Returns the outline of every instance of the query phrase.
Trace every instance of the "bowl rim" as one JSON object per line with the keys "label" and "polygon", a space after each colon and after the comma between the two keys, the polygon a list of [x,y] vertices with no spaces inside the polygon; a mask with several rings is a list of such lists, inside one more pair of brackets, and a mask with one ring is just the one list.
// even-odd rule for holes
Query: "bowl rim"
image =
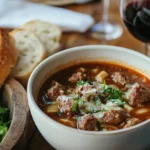
{"label": "bowl rim", "polygon": [[[148,123],[150,123],[150,119],[147,120],[140,123],[129,128],[121,129],[110,131],[90,131],[82,130],[74,128],[69,127],[58,122],[52,119],[43,112],[39,107],[35,101],[33,97],[32,90],[34,78],[39,71],[48,63],[50,59],[54,59],[58,57],[57,56],[61,55],[65,55],[68,53],[78,51],[82,51],[90,49],[103,49],[112,50],[121,51],[138,56],[150,62],[150,58],[147,56],[143,54],[133,50],[126,48],[117,46],[107,45],[89,45],[87,46],[80,46],[71,48],[64,50],[52,55],[51,56],[47,58],[38,65],[34,70],[30,76],[27,87],[27,94],[29,105],[29,107],[33,106],[36,112],[40,118],[48,123],[52,123],[61,128],[68,131],[73,132],[80,134],[98,135],[107,135],[120,134],[126,132],[128,132],[132,130],[135,130],[147,124]],[[32,111],[31,112],[32,114]]]}

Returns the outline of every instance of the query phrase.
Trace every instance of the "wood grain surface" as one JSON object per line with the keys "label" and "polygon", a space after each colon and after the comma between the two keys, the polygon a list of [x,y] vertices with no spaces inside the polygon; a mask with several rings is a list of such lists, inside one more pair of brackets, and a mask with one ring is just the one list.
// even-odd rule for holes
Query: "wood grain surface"
{"label": "wood grain surface", "polygon": [[[63,35],[61,41],[61,49],[63,50],[67,48],[75,47],[76,46],[99,44],[98,45],[102,44],[113,45],[129,48],[142,53],[145,53],[144,48],[144,44],[134,38],[125,28],[121,19],[119,11],[119,0],[111,0],[110,7],[109,15],[110,19],[119,22],[122,26],[124,31],[122,35],[122,36],[117,39],[110,41],[105,41],[97,40],[93,38],[91,38],[89,32],[83,33],[77,33],[73,32],[67,33],[63,33]],[[65,8],[79,12],[91,15],[95,20],[97,23],[102,17],[102,3],[98,2],[99,1],[94,1],[92,2],[80,5],[73,4],[71,5],[65,6]],[[54,150],[44,139],[35,127],[31,129],[34,130],[32,137],[31,135],[28,143],[28,150]],[[32,123],[32,119],[31,121],[31,125],[33,125]]]}

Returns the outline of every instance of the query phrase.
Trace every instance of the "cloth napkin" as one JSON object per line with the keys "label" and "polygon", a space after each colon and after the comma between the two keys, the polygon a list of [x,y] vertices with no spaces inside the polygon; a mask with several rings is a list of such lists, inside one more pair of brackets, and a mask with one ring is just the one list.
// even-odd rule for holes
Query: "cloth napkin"
{"label": "cloth napkin", "polygon": [[29,21],[36,20],[41,20],[49,22],[57,25],[64,31],[71,31],[84,32],[91,27],[94,23],[94,21],[92,17],[88,15],[72,11],[62,8],[61,8],[50,6],[43,4],[38,4],[30,2],[28,2],[24,0],[0,0],[0,27],[10,28],[14,28],[22,26],[25,23]]}

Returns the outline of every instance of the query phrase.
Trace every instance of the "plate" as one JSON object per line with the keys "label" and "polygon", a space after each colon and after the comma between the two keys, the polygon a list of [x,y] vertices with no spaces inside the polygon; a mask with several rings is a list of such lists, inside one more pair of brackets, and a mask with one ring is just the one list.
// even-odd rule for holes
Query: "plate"
{"label": "plate", "polygon": [[57,6],[66,5],[75,3],[76,0],[31,0],[32,2],[43,3],[50,5]]}

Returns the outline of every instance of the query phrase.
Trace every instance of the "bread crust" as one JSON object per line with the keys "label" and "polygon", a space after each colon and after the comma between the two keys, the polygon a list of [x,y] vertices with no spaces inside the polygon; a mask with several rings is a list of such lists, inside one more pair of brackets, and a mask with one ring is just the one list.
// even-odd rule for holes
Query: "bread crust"
{"label": "bread crust", "polygon": [[18,57],[18,52],[15,47],[15,42],[13,38],[8,34],[6,30],[2,29],[0,29],[0,88],[3,85],[6,79],[10,73],[12,69],[16,64]]}

